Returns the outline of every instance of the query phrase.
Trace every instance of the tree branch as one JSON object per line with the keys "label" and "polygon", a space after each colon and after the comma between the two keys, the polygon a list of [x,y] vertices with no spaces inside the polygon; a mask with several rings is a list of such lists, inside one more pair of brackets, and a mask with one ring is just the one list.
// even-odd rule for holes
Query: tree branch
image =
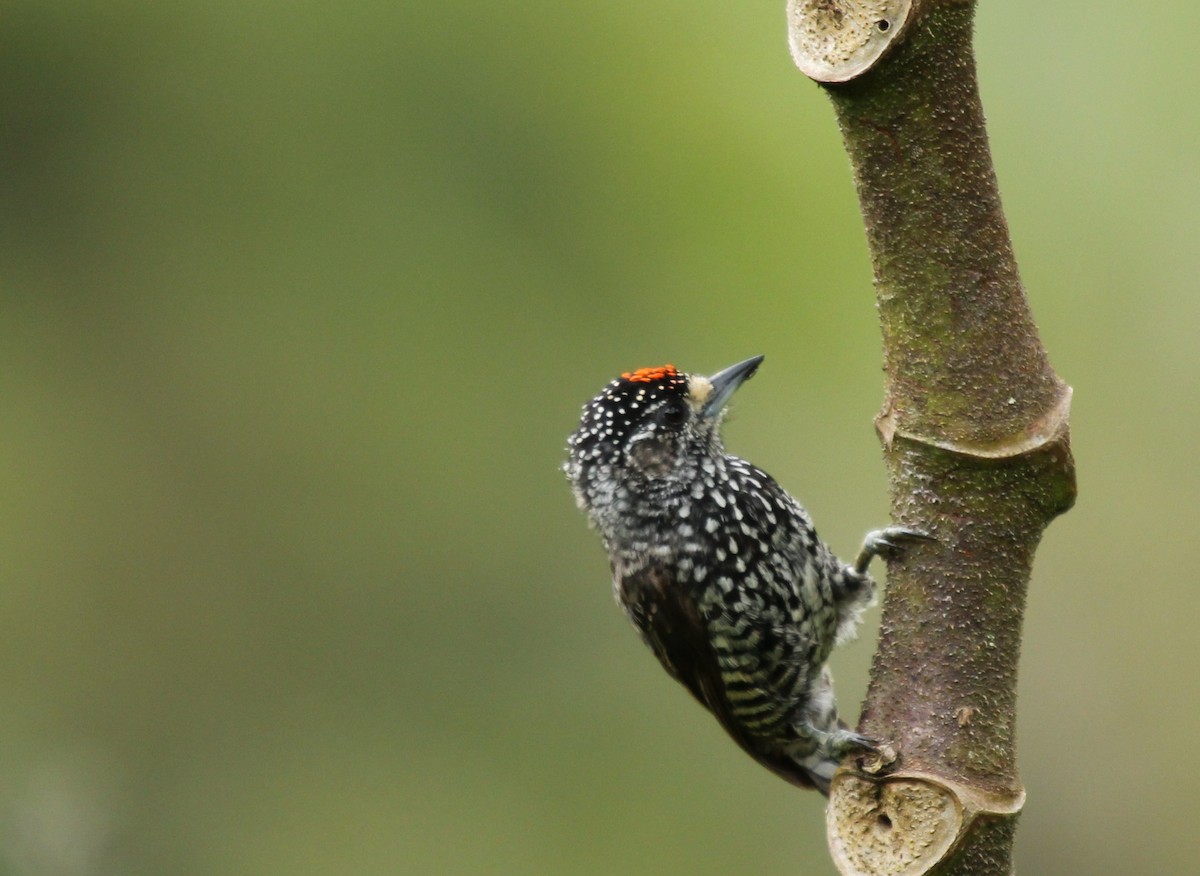
{"label": "tree branch", "polygon": [[842,0],[791,0],[788,35],[799,68],[824,84],[833,102],[853,168],[871,253],[883,339],[886,397],[876,423],[885,451],[895,521],[936,536],[937,542],[915,547],[890,569],[881,633],[862,719],[861,732],[891,745],[895,758],[838,773],[828,809],[829,842],[837,865],[846,874],[1009,874],[1015,824],[1024,796],[1014,760],[1015,698],[1022,617],[1033,555],[1046,524],[1074,502],[1075,484],[1068,430],[1069,389],[1050,368],[1020,282],[989,152],[971,45],[974,4],[960,0],[849,2]]}

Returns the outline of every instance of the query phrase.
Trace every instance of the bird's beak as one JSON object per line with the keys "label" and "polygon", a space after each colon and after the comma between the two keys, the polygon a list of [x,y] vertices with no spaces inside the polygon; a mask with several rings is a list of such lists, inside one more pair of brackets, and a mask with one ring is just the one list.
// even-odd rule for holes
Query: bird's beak
{"label": "bird's beak", "polygon": [[724,369],[708,378],[711,388],[711,393],[701,409],[701,416],[715,419],[741,384],[752,377],[765,357],[758,355]]}

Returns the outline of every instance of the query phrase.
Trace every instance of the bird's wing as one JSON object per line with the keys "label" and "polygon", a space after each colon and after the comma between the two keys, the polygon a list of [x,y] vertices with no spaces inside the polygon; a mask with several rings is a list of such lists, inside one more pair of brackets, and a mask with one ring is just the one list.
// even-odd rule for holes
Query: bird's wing
{"label": "bird's wing", "polygon": [[661,568],[650,566],[638,572],[625,575],[617,583],[621,601],[648,644],[669,674],[686,687],[700,703],[707,708],[742,749],[766,768],[793,784],[802,787],[815,787],[813,780],[805,770],[783,753],[765,750],[734,717],[728,701],[706,625],[696,602],[680,587],[673,585],[670,576]]}

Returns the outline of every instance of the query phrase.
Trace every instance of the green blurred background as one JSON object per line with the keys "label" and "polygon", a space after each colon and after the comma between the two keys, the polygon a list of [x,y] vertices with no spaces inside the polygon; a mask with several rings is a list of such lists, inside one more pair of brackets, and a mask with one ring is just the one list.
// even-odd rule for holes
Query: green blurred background
{"label": "green blurred background", "polygon": [[[848,166],[827,99],[790,65],[782,2],[442,3],[14,2],[0,15],[0,541],[0,874],[829,874],[819,797],[798,793],[749,762],[648,656],[612,602],[601,546],[574,509],[558,466],[580,405],[618,370],[666,361],[706,371],[762,351],[767,366],[741,396],[726,438],[800,496],[843,555],[886,516],[886,487],[871,421],[882,392],[869,266]],[[1032,585],[1021,681],[1020,760],[1030,799],[1018,835],[1018,868],[1031,873],[1195,873],[1194,743],[1198,696],[1194,562],[1200,397],[1196,255],[1200,216],[1200,122],[1191,3],[1117,4],[989,0],[979,12],[979,59],[994,151],[1024,277],[1054,365],[1076,389],[1073,422],[1081,500],[1047,532]],[[861,699],[878,612],[834,663],[848,712]]]}

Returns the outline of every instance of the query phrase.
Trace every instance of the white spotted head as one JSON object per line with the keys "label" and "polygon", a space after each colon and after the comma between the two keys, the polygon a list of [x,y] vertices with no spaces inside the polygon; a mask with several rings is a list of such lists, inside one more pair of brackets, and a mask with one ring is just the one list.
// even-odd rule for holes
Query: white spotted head
{"label": "white spotted head", "polygon": [[654,481],[682,475],[698,457],[722,452],[718,429],[728,401],[739,386],[753,375],[764,357],[758,355],[708,377],[683,373],[670,364],[623,373],[584,407],[579,427],[568,439],[569,459],[564,467],[582,505],[591,504],[588,491],[608,492],[612,484],[595,483],[598,475],[603,480],[623,480]]}

